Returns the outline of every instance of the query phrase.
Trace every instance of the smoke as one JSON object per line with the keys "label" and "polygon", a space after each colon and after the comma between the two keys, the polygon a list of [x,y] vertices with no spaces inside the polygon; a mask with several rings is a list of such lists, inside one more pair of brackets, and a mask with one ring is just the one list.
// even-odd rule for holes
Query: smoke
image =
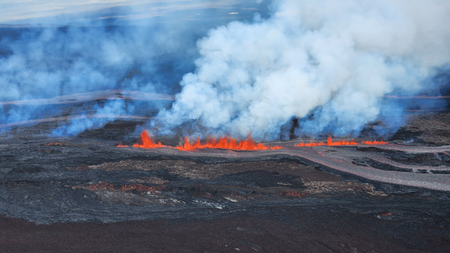
{"label": "smoke", "polygon": [[256,14],[252,22],[232,22],[209,31],[207,36],[197,42],[200,57],[195,61],[196,70],[185,75],[180,83],[182,88],[170,110],[164,110],[159,113],[159,119],[150,123],[168,130],[186,122],[194,122],[216,132],[227,132],[234,136],[245,136],[251,132],[255,138],[275,139],[279,137],[281,127],[294,117],[301,119],[300,128],[301,133],[316,134],[328,131],[336,135],[358,134],[366,124],[391,116],[386,123],[387,127],[397,127],[402,121],[402,107],[382,98],[388,94],[413,95],[428,90],[436,90],[437,86],[431,78],[447,68],[450,58],[450,3],[446,0],[388,0],[372,1],[350,0],[341,1],[327,0],[314,1],[302,0],[277,0],[272,3],[272,14],[267,20]]}
{"label": "smoke", "polygon": [[[35,99],[46,99],[68,94],[117,89],[124,91],[134,91],[170,94],[179,89],[179,81],[184,73],[194,70],[194,59],[199,56],[196,47],[196,40],[205,34],[208,29],[228,21],[223,14],[236,1],[216,1],[212,3],[200,0],[179,2],[143,1],[103,1],[99,4],[83,3],[74,4],[54,2],[42,6],[9,3],[4,6],[8,11],[0,20],[24,16],[27,20],[12,20],[15,25],[0,27],[0,124],[4,124],[41,118],[55,115],[78,114],[77,119],[64,124],[52,133],[58,135],[75,135],[87,129],[99,127],[115,119],[113,115],[133,115],[142,108],[158,110],[168,105],[155,102],[117,101],[105,101],[77,110],[50,106],[26,106],[4,103],[9,101]],[[197,18],[210,15],[222,14],[213,21],[205,22]],[[110,115],[110,118],[89,117],[96,114]],[[13,16],[14,10],[19,11]],[[11,8],[15,5],[20,8]]]}
{"label": "smoke", "polygon": [[[168,62],[157,58],[171,57],[182,49],[181,39],[178,45],[167,45],[164,41],[163,33],[148,27],[121,27],[109,28],[101,25],[100,27],[75,27],[30,29],[21,33],[18,38],[5,38],[0,41],[0,45],[6,52],[0,60],[0,101],[6,101],[47,98],[69,94],[110,89],[137,90],[145,92],[151,92],[170,93],[170,86],[153,76]],[[7,123],[41,117],[42,107],[3,106],[3,113],[0,119],[2,123]],[[90,125],[82,125],[72,122],[79,125],[70,127],[82,131]],[[95,106],[88,111],[94,113],[102,108],[106,111],[106,107]],[[69,129],[65,133],[78,134]],[[179,61],[174,63],[180,65],[184,63]],[[114,112],[120,115],[121,109]],[[89,112],[78,111],[83,115]],[[146,29],[153,32],[147,34]]]}
{"label": "smoke", "polygon": [[[149,125],[161,134],[168,133],[180,127],[186,132],[228,133],[236,137],[243,137],[251,133],[256,138],[274,139],[289,133],[279,133],[288,126],[291,119],[298,118],[299,134],[332,133],[336,135],[356,135],[369,123],[382,120],[385,126],[378,129],[380,133],[397,128],[403,122],[405,105],[386,98],[386,95],[438,94],[441,87],[448,86],[450,51],[450,3],[445,0],[392,0],[370,1],[352,0],[338,1],[274,0],[270,6],[270,16],[263,11],[268,0],[224,1],[191,0],[187,1],[109,1],[87,6],[55,2],[47,6],[25,8],[16,16],[10,7],[13,1],[7,2],[7,10],[0,20],[25,16],[27,25],[19,25],[21,20],[14,20],[15,28],[0,28],[0,123],[5,124],[57,115],[76,115],[72,119],[53,131],[53,135],[75,135],[87,129],[99,127],[121,115],[154,116],[159,109],[167,107],[167,103],[105,99],[80,108],[46,105],[35,106],[14,104],[7,101],[48,98],[71,94],[117,89],[124,91],[171,94],[180,91],[170,109],[163,109]],[[40,13],[33,13],[32,9],[43,9]]]}

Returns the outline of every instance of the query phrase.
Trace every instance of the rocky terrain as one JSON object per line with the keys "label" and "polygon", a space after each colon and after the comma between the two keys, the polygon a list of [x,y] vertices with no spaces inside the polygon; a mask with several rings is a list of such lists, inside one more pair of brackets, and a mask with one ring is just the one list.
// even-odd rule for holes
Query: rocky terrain
{"label": "rocky terrain", "polygon": [[336,252],[447,252],[450,242],[450,167],[450,149],[444,133],[448,114],[440,113],[435,115],[420,115],[414,118],[385,145],[294,147],[300,140],[268,143],[284,147],[279,150],[243,151],[216,149],[204,149],[188,152],[170,148],[146,149],[116,146],[122,142],[133,143],[139,141],[133,131],[140,121],[118,120],[99,129],[86,131],[72,138],[48,137],[47,133],[58,123],[51,121],[13,127],[4,132],[0,145],[0,198],[1,248],[3,252],[110,252],[119,249],[125,252]]}

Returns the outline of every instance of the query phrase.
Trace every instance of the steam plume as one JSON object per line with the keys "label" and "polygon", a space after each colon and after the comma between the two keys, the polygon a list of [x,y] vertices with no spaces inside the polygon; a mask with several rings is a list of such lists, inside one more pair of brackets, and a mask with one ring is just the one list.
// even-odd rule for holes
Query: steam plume
{"label": "steam plume", "polygon": [[430,78],[447,67],[450,59],[450,2],[446,0],[388,0],[372,1],[350,0],[339,1],[329,0],[314,1],[304,0],[278,0],[273,2],[271,18],[263,19],[256,14],[252,23],[236,22],[210,30],[207,36],[197,42],[200,58],[195,61],[196,71],[185,75],[181,82],[182,89],[171,109],[160,112],[159,120],[168,130],[186,121],[196,121],[209,129],[228,132],[235,136],[245,136],[252,131],[254,137],[272,139],[279,136],[280,127],[293,117],[302,118],[301,131],[314,134],[324,131],[331,131],[336,135],[357,134],[365,124],[382,118],[386,110],[395,106],[380,99],[387,94],[416,94],[426,89],[435,89]]}

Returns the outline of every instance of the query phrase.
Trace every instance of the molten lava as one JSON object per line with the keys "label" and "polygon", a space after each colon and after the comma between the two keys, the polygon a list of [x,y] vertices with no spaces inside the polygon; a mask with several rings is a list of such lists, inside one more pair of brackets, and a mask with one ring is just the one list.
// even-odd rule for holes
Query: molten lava
{"label": "molten lava", "polygon": [[372,145],[388,144],[388,142],[380,141],[362,141],[363,144]]}
{"label": "molten lava", "polygon": [[[191,151],[197,149],[207,148],[214,149],[223,149],[246,150],[269,150],[282,149],[282,147],[276,146],[272,147],[268,145],[264,145],[259,143],[255,143],[249,136],[247,138],[239,142],[235,139],[227,137],[221,137],[217,140],[211,138],[207,140],[206,144],[201,144],[199,137],[196,142],[192,144],[189,141],[187,137],[185,137],[185,142],[183,146],[178,146],[174,148],[183,151]],[[169,146],[162,145],[159,141],[157,144],[153,142],[152,138],[148,136],[145,130],[141,132],[140,144],[134,144],[133,147],[145,148],[147,149],[154,148],[167,147]],[[129,147],[126,145],[122,145],[120,144],[116,147]]]}
{"label": "molten lava", "polygon": [[[166,147],[168,146],[162,145],[159,141],[156,145],[151,137],[150,138],[145,130],[143,130],[141,134],[140,143],[138,144],[134,144],[133,147],[146,148],[146,149],[155,148]],[[126,145],[120,145],[120,144],[116,147],[129,147]]]}
{"label": "molten lava", "polygon": [[266,150],[270,149],[272,150],[279,149],[283,148],[278,146],[271,147],[268,145],[266,146],[260,143],[256,144],[249,136],[243,140],[238,143],[236,139],[231,138],[227,137],[221,137],[217,140],[213,139],[208,139],[205,144],[200,144],[200,138],[198,138],[196,142],[191,144],[186,136],[185,138],[185,142],[183,146],[176,147],[176,149],[183,151],[191,151],[197,149],[205,148],[216,149],[222,149],[245,150]]}
{"label": "molten lava", "polygon": [[[301,143],[294,146],[299,147],[305,147],[324,146],[337,146],[354,145],[358,145],[358,143],[353,140],[351,141],[340,141],[334,142],[332,141],[332,137],[330,136],[327,141],[326,143]],[[372,145],[387,144],[389,143],[382,141],[363,141],[362,144]]]}

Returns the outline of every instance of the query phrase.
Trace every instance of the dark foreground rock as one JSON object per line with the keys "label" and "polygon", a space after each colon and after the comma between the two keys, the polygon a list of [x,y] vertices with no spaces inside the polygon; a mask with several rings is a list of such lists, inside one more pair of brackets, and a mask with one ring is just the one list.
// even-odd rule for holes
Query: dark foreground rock
{"label": "dark foreground rock", "polygon": [[36,225],[25,220],[0,217],[1,252],[448,252],[450,237],[449,217],[445,214],[448,210],[444,210],[437,203],[425,202],[389,201],[385,202],[369,201],[364,204],[355,204],[354,200],[348,199],[338,203],[323,203],[329,201],[323,200],[311,205],[303,206],[281,205],[277,207],[252,207],[218,216],[198,213],[187,215],[183,218],[120,222],[107,224],[101,223],[57,223],[50,225]]}
{"label": "dark foreground rock", "polygon": [[109,137],[121,129],[122,136],[127,136],[134,127],[124,128],[122,121],[117,128],[113,125],[71,138],[52,138],[37,134],[45,125],[17,128],[0,140],[0,252],[254,252],[447,252],[450,245],[450,187],[450,146],[404,145],[329,147],[294,147],[295,141],[272,143],[284,147],[280,150],[256,151],[205,150],[184,152],[171,148],[148,150],[136,148],[117,148],[118,141]]}

